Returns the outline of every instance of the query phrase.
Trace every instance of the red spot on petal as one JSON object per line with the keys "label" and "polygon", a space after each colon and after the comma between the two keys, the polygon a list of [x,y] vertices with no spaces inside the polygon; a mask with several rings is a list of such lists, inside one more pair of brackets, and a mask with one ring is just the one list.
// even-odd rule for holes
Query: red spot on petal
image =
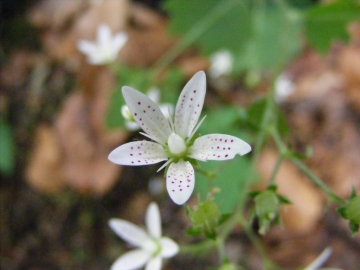
{"label": "red spot on petal", "polygon": [[225,157],[228,157],[228,154],[226,154]]}
{"label": "red spot on petal", "polygon": [[141,102],[138,102],[138,105],[141,105]]}

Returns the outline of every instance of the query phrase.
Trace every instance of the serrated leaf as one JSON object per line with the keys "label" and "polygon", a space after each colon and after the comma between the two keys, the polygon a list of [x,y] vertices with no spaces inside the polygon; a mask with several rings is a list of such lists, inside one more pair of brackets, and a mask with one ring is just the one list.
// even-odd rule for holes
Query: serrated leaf
{"label": "serrated leaf", "polygon": [[221,49],[226,49],[232,52],[238,52],[245,44],[249,35],[249,23],[248,8],[249,4],[245,1],[209,0],[184,0],[180,1],[176,0],[169,0],[165,2],[164,8],[170,14],[169,32],[175,34],[180,34],[191,43],[191,41],[199,45],[202,50],[205,54],[210,54]]}
{"label": "serrated leaf", "polygon": [[235,60],[234,73],[239,73],[243,71],[249,71],[253,75],[261,71],[271,68],[275,68],[288,62],[288,60],[296,54],[300,49],[301,41],[300,43],[301,23],[301,13],[297,10],[290,7],[269,1],[259,1],[254,4],[250,11],[251,23],[251,37],[248,41],[244,50],[237,53]]}
{"label": "serrated leaf", "polygon": [[308,13],[305,20],[305,32],[309,41],[314,48],[323,53],[327,53],[332,41],[336,40],[349,41],[349,36],[346,28],[349,22],[356,20],[360,20],[360,5],[358,1],[354,0],[341,0],[325,5],[315,5]]}
{"label": "serrated leaf", "polygon": [[221,191],[215,196],[215,201],[219,206],[221,213],[228,213],[233,211],[235,206],[241,202],[245,202],[248,187],[255,178],[254,172],[251,172],[251,168],[250,161],[245,157],[237,157],[234,159],[229,161],[219,162],[210,161],[201,163],[201,169],[207,171],[214,172],[217,176],[211,181],[206,177],[198,172],[196,176],[195,190],[199,193],[201,198],[205,199],[208,193],[213,186],[219,187]]}

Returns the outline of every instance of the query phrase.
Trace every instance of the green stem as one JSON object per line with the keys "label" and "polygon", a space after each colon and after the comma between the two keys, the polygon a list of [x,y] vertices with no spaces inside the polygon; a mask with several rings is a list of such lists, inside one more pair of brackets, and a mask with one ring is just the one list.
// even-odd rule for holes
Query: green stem
{"label": "green stem", "polygon": [[289,158],[301,171],[319,187],[327,194],[329,198],[341,206],[342,206],[346,205],[346,201],[339,197],[319,178],[302,162],[297,158],[295,157],[289,157]]}
{"label": "green stem", "polygon": [[164,54],[160,59],[154,66],[154,71],[158,74],[162,71],[168,66],[188,47],[195,41],[208,29],[217,21],[237,5],[241,4],[242,1],[223,1],[215,8],[203,19],[198,21],[183,37],[179,43],[178,43]]}
{"label": "green stem", "polygon": [[281,164],[283,160],[283,156],[284,155],[280,154],[279,155],[274,168],[268,184],[269,186],[275,184],[275,178],[277,174]]}
{"label": "green stem", "polygon": [[281,140],[279,133],[274,129],[271,133],[276,145],[283,156],[286,157],[296,165],[303,173],[319,187],[327,194],[329,198],[341,206],[346,205],[346,201],[339,197],[318,177],[301,161],[296,157],[294,155],[288,154],[289,150],[286,147]]}
{"label": "green stem", "polygon": [[180,246],[180,253],[204,253],[208,250],[216,248],[216,245],[214,241],[206,240],[197,244],[189,245],[184,245]]}
{"label": "green stem", "polygon": [[264,269],[270,269],[268,270],[275,269],[281,269],[281,268],[274,264],[269,258],[262,244],[256,235],[255,235],[246,219],[242,216],[241,215],[237,215],[237,220],[239,223],[243,228],[258,252],[261,258],[264,263]]}

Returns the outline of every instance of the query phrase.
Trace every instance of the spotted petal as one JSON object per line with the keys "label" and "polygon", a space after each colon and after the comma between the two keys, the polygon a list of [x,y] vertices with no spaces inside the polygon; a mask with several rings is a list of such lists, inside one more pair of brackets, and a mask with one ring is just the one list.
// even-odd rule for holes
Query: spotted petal
{"label": "spotted petal", "polygon": [[168,159],[167,155],[163,148],[160,144],[154,142],[146,141],[139,141],[135,142],[132,142],[124,144],[120,146],[115,149],[109,154],[108,159],[112,162],[121,165],[130,165],[134,166],[154,164]]}
{"label": "spotted petal", "polygon": [[126,86],[122,88],[122,92],[125,99],[127,105],[134,118],[141,128],[154,140],[161,144],[165,145],[169,136],[171,132],[170,126],[168,122],[158,106],[158,105],[145,95],[138,91],[130,87]]}
{"label": "spotted petal", "polygon": [[251,146],[244,141],[236,137],[228,135],[220,134],[209,134],[211,135],[202,136],[196,139],[193,145],[189,150],[189,154],[188,156],[195,159],[204,161],[209,160],[224,160],[233,159],[236,154],[243,155],[251,151]]}
{"label": "spotted petal", "polygon": [[138,269],[145,265],[151,258],[152,254],[144,250],[139,249],[135,249],[137,250],[130,251],[126,253],[117,259],[113,264],[110,269],[113,270],[131,270]]}
{"label": "spotted petal", "polygon": [[193,130],[196,125],[201,113],[203,107],[206,90],[206,79],[204,71],[200,71],[195,74],[185,86],[181,93],[178,101],[176,106],[174,123],[176,132],[179,135],[184,139],[190,136]]}
{"label": "spotted petal", "polygon": [[194,170],[190,162],[181,160],[176,163],[171,163],[168,169],[166,179],[167,190],[171,198],[175,203],[180,205],[185,203],[189,198],[193,192],[195,180],[194,174]]}

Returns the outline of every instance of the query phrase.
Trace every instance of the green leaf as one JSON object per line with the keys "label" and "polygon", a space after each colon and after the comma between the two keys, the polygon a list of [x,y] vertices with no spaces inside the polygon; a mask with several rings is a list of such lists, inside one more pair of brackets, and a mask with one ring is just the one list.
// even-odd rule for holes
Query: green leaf
{"label": "green leaf", "polygon": [[201,173],[196,173],[196,178],[195,189],[199,194],[201,199],[206,199],[208,193],[213,187],[217,187],[221,190],[217,195],[216,193],[215,202],[220,206],[221,213],[225,214],[233,211],[235,206],[239,203],[245,201],[249,185],[255,178],[255,174],[251,170],[251,165],[249,159],[245,157],[236,157],[232,160],[219,162],[211,161],[201,163],[201,169],[207,171],[215,173],[216,177],[212,180],[210,180]]}
{"label": "green leaf", "polygon": [[181,34],[190,44],[192,40],[198,45],[206,55],[221,49],[226,49],[233,52],[237,52],[243,48],[249,36],[249,20],[248,11],[249,3],[245,1],[211,0],[184,0],[180,1],[176,0],[169,0],[165,2],[164,8],[169,13],[170,17],[169,32],[175,34]]}
{"label": "green leaf", "polygon": [[[270,68],[275,68],[284,64],[300,50],[300,34],[302,29],[301,20],[301,13],[297,10],[281,4],[268,1],[256,1],[251,9],[251,37],[247,43],[245,49],[237,53],[234,66],[234,73],[239,73],[243,71],[250,71],[251,76],[253,77],[260,72]],[[251,81],[256,80],[256,78],[252,78]]]}
{"label": "green leaf", "polygon": [[14,169],[15,159],[15,143],[14,143],[12,131],[10,125],[4,120],[0,118],[0,171],[4,173],[6,175],[8,175],[12,173]]}
{"label": "green leaf", "polygon": [[[255,177],[250,168],[250,162],[246,156],[242,157],[236,156],[235,159],[229,161],[215,162],[217,161],[199,162],[201,170],[206,172],[206,176],[202,173],[197,172],[196,177],[196,191],[199,193],[202,200],[206,199],[209,192],[213,187],[219,187],[221,192],[216,195],[215,200],[220,206],[221,213],[227,213],[232,212],[236,204],[244,200],[248,185]],[[237,126],[238,109],[231,107],[222,107],[205,112],[208,115],[198,131],[202,134],[220,133],[232,135],[248,141],[248,134],[240,131]],[[209,181],[209,177],[214,179],[210,180]]]}
{"label": "green leaf", "polygon": [[222,107],[219,107],[215,109],[207,110],[202,113],[206,115],[206,118],[202,125],[200,126],[199,131],[200,134],[221,133],[237,136],[246,141],[248,140],[248,134],[244,132],[239,131],[237,120],[238,120],[238,109],[234,107],[226,106]]}
{"label": "green leaf", "polygon": [[346,30],[348,23],[355,20],[360,20],[360,6],[358,1],[354,0],[341,0],[330,4],[314,6],[307,14],[305,22],[305,31],[308,39],[312,46],[320,52],[325,53],[328,51],[332,41],[336,40],[349,41],[349,36]]}
{"label": "green leaf", "polygon": [[109,104],[106,113],[105,120],[105,124],[107,128],[111,130],[123,127],[125,122],[124,118],[121,114],[121,108],[125,103],[123,96],[120,89],[118,89],[109,94]]}
{"label": "green leaf", "polygon": [[[248,108],[247,115],[247,123],[246,123],[248,127],[255,131],[259,131],[261,125],[267,102],[265,98],[263,98],[253,102],[253,104]],[[276,125],[276,127],[280,134],[284,135],[288,134],[289,130],[285,117],[283,113],[279,107],[275,106],[273,106],[273,113],[275,117]]]}

